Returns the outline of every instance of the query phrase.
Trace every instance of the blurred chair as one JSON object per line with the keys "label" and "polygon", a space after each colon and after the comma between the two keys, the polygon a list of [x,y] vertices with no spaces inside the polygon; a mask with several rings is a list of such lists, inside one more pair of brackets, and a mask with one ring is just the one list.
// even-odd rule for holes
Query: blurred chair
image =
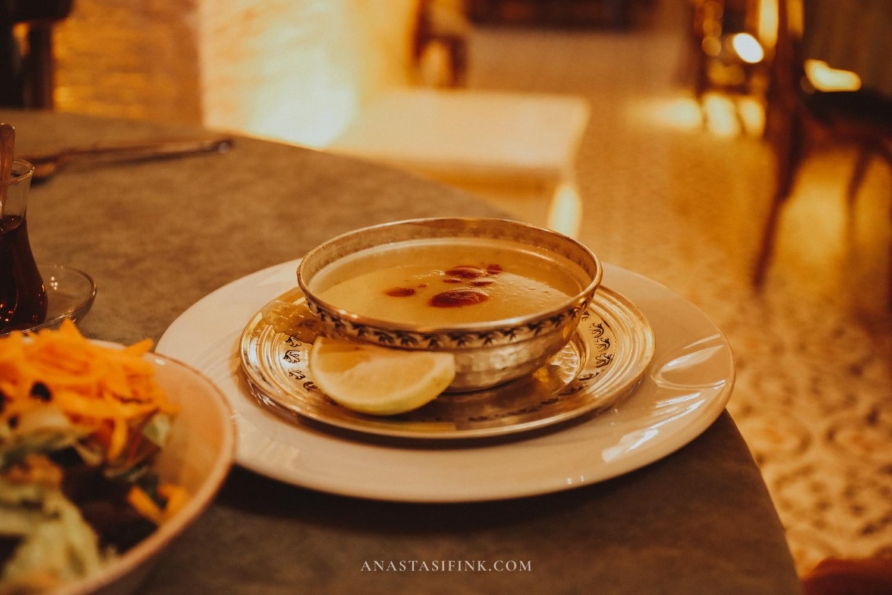
{"label": "blurred chair", "polygon": [[420,0],[416,22],[415,35],[412,51],[414,61],[423,83],[429,86],[448,87],[459,87],[465,84],[467,72],[468,38],[471,26],[464,14],[462,0]]}
{"label": "blurred chair", "polygon": [[756,29],[759,6],[758,0],[688,0],[689,10],[689,43],[695,95],[699,102],[707,92],[717,90],[746,95],[759,94],[764,84],[765,74],[764,51],[759,41]]}
{"label": "blurred chair", "polygon": [[546,206],[548,213],[538,222],[571,236],[578,234],[582,213],[582,203],[575,184],[575,161],[580,142],[589,118],[589,103],[584,97],[566,94],[500,92],[452,88],[464,83],[465,43],[470,25],[464,17],[465,0],[421,0],[416,27],[414,57],[423,69],[423,48],[441,44],[447,49],[455,77],[421,76],[420,87],[397,86],[381,90],[370,97],[357,117],[329,147],[330,151],[385,163],[432,178],[485,198]]}
{"label": "blurred chair", "polygon": [[[860,152],[847,191],[849,204],[853,203],[870,159],[876,154],[892,166],[892,156],[886,144],[892,137],[892,97],[868,88],[845,91],[819,90],[806,73],[807,62],[803,52],[803,36],[810,34],[806,27],[813,22],[803,16],[803,11],[814,10],[819,0],[778,0],[778,38],[771,66],[771,82],[769,87],[766,118],[766,135],[775,157],[776,183],[754,270],[753,283],[757,288],[762,286],[773,253],[779,215],[791,193],[797,173],[807,153],[809,138],[815,131],[827,135],[833,142],[855,144]],[[825,29],[835,35],[860,36],[862,30],[831,26]],[[839,9],[850,0],[820,0],[836,4]],[[892,15],[886,29],[892,34]],[[836,11],[828,10],[824,14],[833,15]],[[848,7],[855,10],[857,2]],[[870,51],[882,51],[880,47]]]}
{"label": "blurred chair", "polygon": [[[0,0],[0,105],[10,107],[53,108],[53,75],[52,26],[69,15],[72,7],[72,0]],[[16,33],[17,27],[23,28],[25,44],[21,43]]]}

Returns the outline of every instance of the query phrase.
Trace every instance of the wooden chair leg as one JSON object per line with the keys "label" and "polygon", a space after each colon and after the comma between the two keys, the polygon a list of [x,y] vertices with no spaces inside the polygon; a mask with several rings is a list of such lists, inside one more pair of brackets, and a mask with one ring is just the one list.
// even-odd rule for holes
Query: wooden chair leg
{"label": "wooden chair leg", "polygon": [[31,108],[51,110],[54,106],[53,94],[54,88],[54,63],[52,47],[52,33],[50,25],[33,25],[29,31],[28,38],[30,51],[27,58],[29,75],[26,81],[26,105]]}
{"label": "wooden chair leg", "polygon": [[767,220],[763,232],[762,240],[759,253],[756,260],[753,278],[753,286],[757,289],[761,289],[764,284],[765,277],[769,263],[774,251],[775,236],[777,229],[777,225],[781,209],[786,200],[786,196],[777,191],[774,195]]}
{"label": "wooden chair leg", "polygon": [[778,222],[782,208],[790,196],[797,171],[802,159],[804,149],[803,124],[797,115],[790,115],[787,125],[783,131],[777,131],[777,138],[775,146],[776,172],[776,186],[763,233],[759,252],[756,260],[752,282],[755,288],[759,290],[763,286],[768,267],[774,251]]}
{"label": "wooden chair leg", "polygon": [[876,146],[875,150],[887,163],[892,168],[892,151],[882,142],[884,141],[879,141]]}
{"label": "wooden chair leg", "polygon": [[[892,264],[890,264],[887,292],[887,309],[892,313]],[[892,244],[890,244],[889,249],[889,262],[892,263]]]}
{"label": "wooden chair leg", "polygon": [[857,197],[857,193],[862,183],[873,153],[875,148],[868,144],[861,148],[853,170],[853,172],[848,184],[846,194],[849,210],[853,209]]}

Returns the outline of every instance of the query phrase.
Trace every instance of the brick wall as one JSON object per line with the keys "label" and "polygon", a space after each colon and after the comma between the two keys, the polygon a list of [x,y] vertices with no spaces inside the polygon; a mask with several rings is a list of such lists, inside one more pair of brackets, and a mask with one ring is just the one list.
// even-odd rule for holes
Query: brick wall
{"label": "brick wall", "polygon": [[118,117],[196,122],[201,120],[198,61],[194,22],[197,0],[141,0],[137,2],[123,2],[119,0],[76,0],[70,17],[54,29],[54,41],[56,60],[56,90],[54,96],[57,110]]}
{"label": "brick wall", "polygon": [[78,0],[69,19],[57,27],[54,36],[57,58],[56,109],[121,117],[201,122],[211,127],[279,138],[320,147],[340,132],[367,100],[383,87],[406,84],[409,79],[409,58],[418,0],[141,0],[127,3],[120,0]]}

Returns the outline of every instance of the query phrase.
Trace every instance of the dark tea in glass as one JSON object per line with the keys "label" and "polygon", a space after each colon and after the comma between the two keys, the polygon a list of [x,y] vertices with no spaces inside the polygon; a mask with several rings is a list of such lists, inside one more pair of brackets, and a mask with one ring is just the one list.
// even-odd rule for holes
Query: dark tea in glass
{"label": "dark tea in glass", "polygon": [[0,333],[32,327],[45,321],[47,309],[47,293],[39,271],[33,257],[28,236],[26,217],[27,198],[33,169],[29,163],[22,161],[14,161],[11,178],[0,182]]}

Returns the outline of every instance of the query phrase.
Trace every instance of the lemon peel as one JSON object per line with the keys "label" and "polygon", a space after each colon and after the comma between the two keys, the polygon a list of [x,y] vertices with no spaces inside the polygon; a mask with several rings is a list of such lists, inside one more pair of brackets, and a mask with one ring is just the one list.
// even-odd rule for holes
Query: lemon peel
{"label": "lemon peel", "polygon": [[354,342],[318,337],[312,347],[309,360],[309,367],[315,383],[327,396],[344,407],[363,413],[383,416],[399,414],[416,409],[432,401],[448,387],[455,377],[454,357],[451,353],[422,351],[407,351]]}

